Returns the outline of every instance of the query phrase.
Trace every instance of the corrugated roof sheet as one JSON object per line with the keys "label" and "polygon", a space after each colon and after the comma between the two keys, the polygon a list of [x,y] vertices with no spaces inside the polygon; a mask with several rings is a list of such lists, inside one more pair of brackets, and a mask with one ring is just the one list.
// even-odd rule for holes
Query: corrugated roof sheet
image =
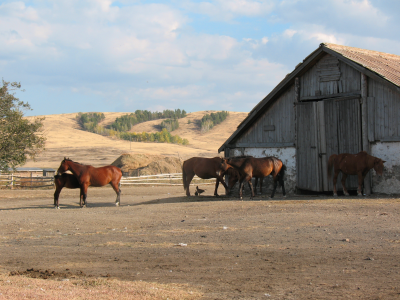
{"label": "corrugated roof sheet", "polygon": [[376,51],[362,49],[358,48],[339,45],[328,43],[323,43],[324,46],[336,52],[360,65],[378,74],[387,80],[400,87],[400,56]]}

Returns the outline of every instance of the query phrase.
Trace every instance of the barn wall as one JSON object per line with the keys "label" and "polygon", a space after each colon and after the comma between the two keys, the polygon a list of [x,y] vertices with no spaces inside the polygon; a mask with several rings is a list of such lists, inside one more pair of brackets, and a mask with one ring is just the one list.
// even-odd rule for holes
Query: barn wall
{"label": "barn wall", "polygon": [[[296,149],[293,147],[286,147],[282,148],[244,148],[230,149],[230,156],[244,156],[242,155],[258,157],[274,156],[282,160],[287,169],[285,175],[284,179],[285,189],[287,194],[292,194],[295,192],[296,182]],[[270,196],[273,187],[273,183],[272,176],[268,176],[268,177],[264,179],[263,186],[263,194]],[[282,190],[279,184],[276,193],[276,197],[282,197]],[[233,192],[233,196],[237,196],[238,192],[238,185],[237,183]],[[244,195],[249,195],[249,189],[245,185]],[[259,188],[256,190],[259,191]]]}
{"label": "barn wall", "polygon": [[340,61],[336,58],[328,54],[320,60],[309,70],[300,77],[300,97],[311,97],[323,95],[329,95],[343,93],[359,92],[361,88],[361,83],[360,72],[348,65]]}
{"label": "barn wall", "polygon": [[294,84],[288,89],[286,90],[284,94],[280,96],[264,114],[255,121],[252,125],[236,142],[237,146],[255,146],[256,144],[267,143],[271,144],[272,147],[274,143],[289,143],[294,144],[295,140],[295,123],[293,103],[295,98],[294,89]]}
{"label": "barn wall", "polygon": [[398,139],[400,142],[400,93],[394,90],[387,85],[385,85],[372,79],[369,79],[368,84],[368,98],[369,114],[368,118],[369,128],[369,140],[372,142],[377,141]]}
{"label": "barn wall", "polygon": [[371,155],[382,159],[386,161],[384,164],[385,168],[382,176],[378,176],[373,169],[370,171],[372,175],[372,190],[374,193],[395,194],[400,194],[400,142],[390,142],[386,143],[378,142],[371,146]]}

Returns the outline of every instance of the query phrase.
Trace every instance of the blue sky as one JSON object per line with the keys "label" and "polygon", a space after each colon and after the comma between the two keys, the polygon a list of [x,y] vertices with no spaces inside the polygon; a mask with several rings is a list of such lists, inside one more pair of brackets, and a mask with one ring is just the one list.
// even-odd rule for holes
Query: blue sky
{"label": "blue sky", "polygon": [[353,0],[233,0],[201,1],[179,0],[164,1],[58,0],[0,1],[0,75],[5,81],[20,81],[25,91],[16,95],[22,100],[29,103],[33,110],[26,112],[26,116],[82,112],[133,112],[138,109],[157,111],[180,108],[190,112],[205,110],[224,110],[248,112],[272,90],[294,67],[323,42],[327,42],[391,53],[400,55],[400,44],[397,30],[400,26],[400,2],[395,1]]}

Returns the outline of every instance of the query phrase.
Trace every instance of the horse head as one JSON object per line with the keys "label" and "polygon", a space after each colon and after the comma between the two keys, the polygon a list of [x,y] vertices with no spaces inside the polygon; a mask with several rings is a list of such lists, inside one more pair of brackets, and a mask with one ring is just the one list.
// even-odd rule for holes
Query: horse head
{"label": "horse head", "polygon": [[221,169],[223,173],[224,172],[228,169],[233,167],[228,163],[228,159],[222,158],[221,159],[220,170],[217,171],[220,173],[221,173]]}
{"label": "horse head", "polygon": [[374,165],[374,169],[378,175],[382,176],[384,167],[383,163],[387,162],[382,160],[383,159],[375,158]]}
{"label": "horse head", "polygon": [[69,170],[69,167],[67,163],[66,162],[70,160],[66,158],[64,158],[61,163],[59,168],[58,169],[56,174],[58,175],[64,173],[68,170]]}

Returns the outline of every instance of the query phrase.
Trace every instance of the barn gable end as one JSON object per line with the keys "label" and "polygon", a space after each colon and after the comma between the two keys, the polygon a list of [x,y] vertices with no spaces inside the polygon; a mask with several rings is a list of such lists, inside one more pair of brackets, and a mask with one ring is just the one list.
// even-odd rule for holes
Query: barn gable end
{"label": "barn gable end", "polygon": [[[299,189],[314,191],[331,191],[334,187],[327,177],[327,160],[330,155],[336,153],[356,153],[363,150],[388,162],[384,164],[387,170],[382,178],[378,178],[373,170],[366,179],[364,192],[400,193],[400,185],[396,177],[400,168],[400,93],[400,57],[395,55],[332,44],[321,44],[319,48],[312,53],[277,85],[250,113],[228,140],[220,147],[219,152],[224,151],[226,156],[252,155],[258,157],[272,155],[281,158],[288,168],[286,183],[289,193]],[[346,185],[352,189],[357,187],[357,176],[350,176]]]}

